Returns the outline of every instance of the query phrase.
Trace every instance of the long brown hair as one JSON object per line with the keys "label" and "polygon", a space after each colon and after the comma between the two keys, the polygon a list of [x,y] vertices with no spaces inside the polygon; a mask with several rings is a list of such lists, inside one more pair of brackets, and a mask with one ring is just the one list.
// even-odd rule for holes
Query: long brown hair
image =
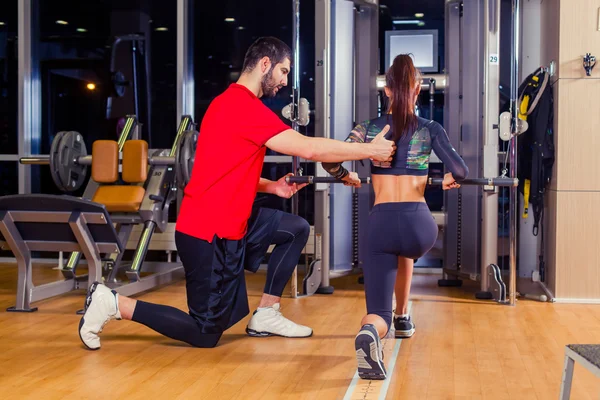
{"label": "long brown hair", "polygon": [[420,73],[414,64],[410,55],[404,54],[396,56],[392,65],[388,70],[386,74],[386,86],[391,91],[391,95],[389,109],[393,122],[394,137],[393,140],[396,141],[409,129],[415,127],[417,123],[417,118],[414,112],[416,97],[420,90],[421,77]]}

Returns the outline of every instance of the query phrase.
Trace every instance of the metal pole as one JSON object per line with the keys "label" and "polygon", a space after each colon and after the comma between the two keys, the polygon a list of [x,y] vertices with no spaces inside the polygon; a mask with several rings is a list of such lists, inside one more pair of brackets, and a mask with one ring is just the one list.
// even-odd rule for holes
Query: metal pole
{"label": "metal pole", "polygon": [[[500,0],[484,0],[484,90],[483,137],[483,177],[498,177],[498,131],[494,126],[498,124],[499,106],[499,65],[497,57],[499,53]],[[498,239],[498,193],[497,188],[483,188],[482,196],[482,217],[480,286],[482,290],[476,294],[476,298],[485,299],[493,298],[490,288],[490,281],[488,272],[489,264],[497,264],[498,251],[497,247]]]}
{"label": "metal pole", "polygon": [[[331,119],[330,114],[330,31],[331,0],[315,0],[315,55],[317,62],[315,70],[316,74],[315,78],[315,135],[319,137],[330,138]],[[321,239],[321,270],[322,278],[317,293],[324,294],[334,293],[330,283],[330,184],[316,184],[315,189],[315,247]],[[318,252],[314,255],[319,256]]]}
{"label": "metal pole", "polygon": [[[518,93],[519,59],[520,48],[519,44],[520,36],[520,0],[512,0],[512,30],[511,63],[511,98],[512,136],[509,146],[510,168],[510,178],[516,178],[517,174],[517,159],[516,155],[517,143],[518,119]],[[516,301],[516,262],[517,240],[517,188],[513,186],[510,190],[510,249],[510,254],[509,301],[510,305],[515,305]]]}
{"label": "metal pole", "polygon": [[[292,128],[297,131],[299,130],[298,119],[298,109],[300,97],[300,0],[293,0],[293,52],[294,64],[292,104]],[[296,298],[298,295],[298,283],[297,266],[294,270],[291,283],[291,291],[292,298]],[[292,214],[298,215],[299,211],[299,197],[296,195],[292,197]],[[292,173],[297,174],[299,170],[299,158],[295,155],[292,159]]]}
{"label": "metal pole", "polygon": [[137,121],[142,120],[142,116],[140,116],[139,109],[138,79],[137,62],[137,51],[138,41],[134,39],[131,44],[132,48],[131,47],[132,55],[132,67],[134,99],[134,104],[135,114],[139,120]]}
{"label": "metal pole", "polygon": [[144,228],[140,236],[139,242],[134,254],[132,264],[129,270],[139,275],[141,271],[142,265],[145,259],[152,235],[156,227],[156,223],[152,221],[145,221]]}
{"label": "metal pole", "polygon": [[194,109],[195,105],[194,88],[194,79],[193,70],[194,66],[193,47],[193,19],[189,17],[193,12],[193,5],[191,0],[177,0],[177,98],[177,114],[175,123],[179,124],[181,118],[185,115],[190,115],[194,120]]}
{"label": "metal pole", "polygon": [[[176,101],[177,111],[175,124],[179,124],[181,116],[188,115],[194,120],[195,97],[194,96],[194,63],[193,50],[194,24],[192,16],[193,14],[193,0],[177,0],[177,62],[176,66],[177,84],[177,96]],[[183,190],[177,190],[177,213],[179,211],[183,197]]]}
{"label": "metal pole", "polygon": [[[38,154],[41,134],[41,80],[39,74],[39,63],[37,51],[37,38],[33,35],[32,28],[39,19],[36,0],[24,0],[18,2],[18,136],[18,150],[20,158],[32,154]],[[30,166],[19,164],[18,169],[19,182],[18,187],[19,193],[32,193],[32,171]]]}
{"label": "metal pole", "polygon": [[430,98],[429,99],[430,111],[430,115],[429,119],[434,121],[434,112],[435,100],[434,98],[436,90],[435,84],[436,86],[436,81],[434,78],[430,78],[429,81],[429,94]]}
{"label": "metal pole", "polygon": [[148,38],[141,43],[143,44],[142,48],[144,64],[145,84],[145,95],[144,99],[146,103],[146,112],[145,116],[147,120],[147,125],[146,129],[148,140],[148,145],[150,149],[153,148],[152,143],[152,103],[151,99],[152,95],[151,86],[151,72],[150,59],[151,61],[150,52],[150,39]]}
{"label": "metal pole", "polygon": [[[292,128],[297,131],[299,130],[298,119],[298,109],[300,97],[300,0],[293,0],[293,52],[294,64],[292,104]],[[297,215],[298,212],[298,197],[294,195],[292,203],[292,212]],[[295,155],[292,159],[294,173],[298,173],[299,162],[299,158]]]}

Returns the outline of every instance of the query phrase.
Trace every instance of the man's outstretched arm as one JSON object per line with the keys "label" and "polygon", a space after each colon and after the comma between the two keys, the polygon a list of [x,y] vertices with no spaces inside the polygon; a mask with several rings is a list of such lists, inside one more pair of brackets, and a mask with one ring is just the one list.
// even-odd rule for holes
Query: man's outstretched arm
{"label": "man's outstretched arm", "polygon": [[384,137],[390,126],[386,126],[370,143],[349,143],[331,139],[307,137],[291,129],[285,131],[269,139],[265,144],[270,149],[280,153],[294,156],[298,156],[308,160],[324,162],[339,162],[357,160],[370,159],[378,161],[390,161],[396,149],[394,142],[388,140]]}

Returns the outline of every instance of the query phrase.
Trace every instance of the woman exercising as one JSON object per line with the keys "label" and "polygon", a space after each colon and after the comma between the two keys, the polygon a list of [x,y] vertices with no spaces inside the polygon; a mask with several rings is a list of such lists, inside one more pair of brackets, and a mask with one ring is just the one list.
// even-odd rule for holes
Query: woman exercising
{"label": "woman exercising", "polygon": [[[391,103],[387,115],[360,124],[354,128],[345,141],[363,143],[371,141],[389,123],[392,128],[389,132],[397,146],[396,154],[391,162],[371,162],[372,183],[375,195],[374,206],[369,216],[367,230],[367,255],[364,274],[367,314],[362,320],[362,326],[355,340],[359,377],[366,379],[385,379],[386,375],[380,339],[386,335],[392,323],[392,305],[394,288],[396,296],[396,306],[393,319],[396,337],[411,337],[416,329],[407,311],[414,259],[421,257],[433,247],[438,235],[438,227],[425,201],[424,196],[432,148],[450,172],[444,175],[443,190],[461,187],[455,180],[463,180],[468,174],[468,168],[451,144],[443,127],[435,121],[426,120],[415,115],[414,109],[421,85],[420,73],[415,67],[409,55],[398,55],[387,73],[385,92]],[[325,170],[333,176],[344,181],[346,185],[361,186],[356,173],[347,171],[340,163],[322,163]]]}

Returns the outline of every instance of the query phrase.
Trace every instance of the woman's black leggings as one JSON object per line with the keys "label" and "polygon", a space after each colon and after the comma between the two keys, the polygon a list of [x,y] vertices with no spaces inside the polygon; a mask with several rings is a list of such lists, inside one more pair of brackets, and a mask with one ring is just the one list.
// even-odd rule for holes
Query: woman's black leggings
{"label": "woman's black leggings", "polygon": [[386,322],[389,328],[392,321],[392,305],[398,262],[398,257],[402,257],[415,259],[421,257],[431,249],[435,243],[438,233],[438,227],[426,203],[422,202],[397,202],[395,203],[382,203],[374,206],[368,220],[368,245],[366,263],[363,269],[368,314],[375,314],[381,316]]}

